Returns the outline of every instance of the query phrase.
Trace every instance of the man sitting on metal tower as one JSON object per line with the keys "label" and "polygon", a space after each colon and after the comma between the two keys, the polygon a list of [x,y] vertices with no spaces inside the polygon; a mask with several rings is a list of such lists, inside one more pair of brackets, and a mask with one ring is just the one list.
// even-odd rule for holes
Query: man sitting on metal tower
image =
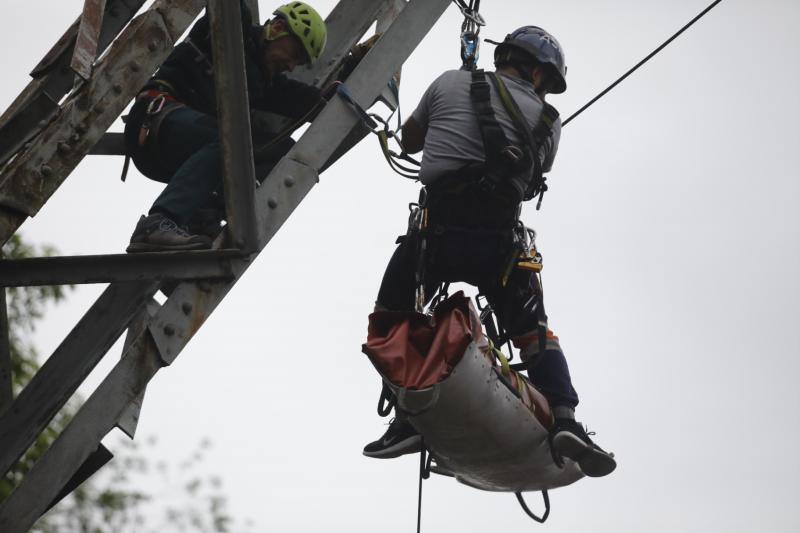
{"label": "man sitting on metal tower", "polygon": [[[556,463],[567,457],[578,463],[585,475],[597,477],[609,474],[617,466],[613,456],[595,445],[573,415],[578,400],[558,338],[548,329],[539,280],[534,270],[518,266],[525,229],[518,220],[522,201],[542,196],[546,188],[543,174],[552,167],[562,127],[556,110],[544,101],[547,94],[566,91],[566,67],[562,50],[555,38],[539,27],[525,26],[508,35],[495,51],[496,74],[463,69],[445,72],[428,88],[416,110],[403,126],[402,147],[411,154],[424,149],[420,177],[425,186],[421,207],[426,209],[422,227],[410,232],[396,250],[387,267],[377,300],[377,310],[411,311],[428,301],[441,282],[463,281],[477,286],[492,306],[505,333],[519,349],[533,384],[546,396],[556,419],[550,431],[551,450]],[[384,435],[364,448],[364,455],[377,458],[388,458],[419,451],[422,439],[400,411]]]}
{"label": "man sitting on metal tower", "polygon": [[[186,40],[177,46],[150,81],[144,86],[130,112],[125,129],[126,147],[136,166],[147,177],[167,184],[150,209],[148,216],[141,216],[126,251],[131,252],[202,249],[210,247],[212,239],[219,231],[224,214],[222,195],[222,160],[216,116],[216,94],[211,55],[210,23],[207,14],[193,26]],[[327,33],[325,22],[313,8],[304,2],[294,1],[276,8],[273,18],[263,25],[253,24],[251,12],[242,0],[241,4],[247,81],[250,107],[299,120],[308,119],[324,100],[321,92],[316,88],[287,78],[284,73],[317,60],[325,48]],[[257,175],[262,178],[292,146],[293,140],[274,131],[259,131],[253,127],[256,140],[274,143],[268,153],[256,162]]]}

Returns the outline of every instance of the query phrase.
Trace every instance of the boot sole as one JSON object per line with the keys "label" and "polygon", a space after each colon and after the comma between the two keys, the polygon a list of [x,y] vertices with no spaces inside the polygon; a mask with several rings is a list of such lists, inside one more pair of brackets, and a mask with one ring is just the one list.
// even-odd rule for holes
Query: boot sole
{"label": "boot sole", "polygon": [[557,434],[553,437],[553,448],[557,454],[575,461],[586,476],[593,477],[602,477],[607,475],[614,471],[616,467],[616,462],[612,456],[593,447],[584,443],[581,439],[569,432],[564,431]]}
{"label": "boot sole", "polygon": [[374,451],[363,450],[363,455],[373,458],[382,459],[386,459],[395,458],[400,456],[420,452],[422,440],[420,435],[415,435],[400,441],[389,447]]}
{"label": "boot sole", "polygon": [[210,245],[202,243],[182,245],[168,246],[144,243],[131,243],[126,249],[126,253],[158,252],[185,251],[193,251],[210,249]]}

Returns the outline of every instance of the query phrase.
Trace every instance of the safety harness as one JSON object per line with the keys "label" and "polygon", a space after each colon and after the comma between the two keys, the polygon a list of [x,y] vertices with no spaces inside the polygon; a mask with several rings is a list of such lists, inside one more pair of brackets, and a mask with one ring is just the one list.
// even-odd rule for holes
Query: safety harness
{"label": "safety harness", "polygon": [[[486,173],[482,185],[490,191],[509,180],[515,175],[523,175],[524,189],[519,200],[530,200],[538,195],[537,210],[540,208],[543,195],[547,188],[541,157],[541,149],[546,141],[553,135],[553,128],[559,116],[558,111],[551,105],[545,102],[536,125],[531,131],[517,103],[511,95],[502,78],[494,73],[487,73],[482,70],[474,70],[472,74],[470,93],[473,107],[477,116],[486,156]],[[498,95],[516,130],[523,142],[521,146],[510,143],[498,122],[491,104],[489,81],[494,85]]]}

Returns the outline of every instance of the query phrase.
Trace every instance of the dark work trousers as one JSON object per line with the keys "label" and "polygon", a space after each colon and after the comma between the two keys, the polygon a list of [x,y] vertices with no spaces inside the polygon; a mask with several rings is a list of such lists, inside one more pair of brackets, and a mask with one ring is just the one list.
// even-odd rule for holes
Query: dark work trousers
{"label": "dark work trousers", "polygon": [[[538,326],[537,305],[541,288],[535,273],[515,268],[506,286],[502,286],[500,277],[511,251],[511,229],[506,236],[496,231],[462,230],[451,228],[438,232],[434,229],[428,239],[428,254],[425,293],[429,301],[439,283],[461,281],[477,286],[493,308],[500,324],[511,337],[536,331]],[[390,310],[413,311],[415,306],[417,247],[413,240],[405,240],[396,249],[386,269],[377,300],[378,304]],[[566,359],[560,350],[550,349],[536,359],[528,374],[534,386],[543,393],[552,407],[561,406],[574,408],[578,403],[578,396],[572,384]]]}
{"label": "dark work trousers", "polygon": [[[126,126],[126,144],[136,166],[144,175],[154,180],[168,184],[150,208],[150,214],[161,213],[183,226],[187,225],[198,210],[216,209],[224,213],[221,148],[216,118],[185,106],[166,111],[154,138],[149,138],[144,147],[138,147],[137,139],[149,100],[143,99],[136,102],[132,108]],[[293,141],[288,137],[277,146],[274,155],[256,166],[256,176],[264,178],[285,153],[291,148]]]}

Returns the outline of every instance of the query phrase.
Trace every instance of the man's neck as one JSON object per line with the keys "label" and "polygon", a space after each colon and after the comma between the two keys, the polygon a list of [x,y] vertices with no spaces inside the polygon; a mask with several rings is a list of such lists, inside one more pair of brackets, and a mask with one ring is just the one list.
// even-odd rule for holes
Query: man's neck
{"label": "man's neck", "polygon": [[543,101],[545,100],[546,92],[537,88],[536,83],[528,77],[526,76],[516,68],[508,66],[504,66],[496,68],[496,73],[511,77],[517,78],[532,84],[537,95]]}

